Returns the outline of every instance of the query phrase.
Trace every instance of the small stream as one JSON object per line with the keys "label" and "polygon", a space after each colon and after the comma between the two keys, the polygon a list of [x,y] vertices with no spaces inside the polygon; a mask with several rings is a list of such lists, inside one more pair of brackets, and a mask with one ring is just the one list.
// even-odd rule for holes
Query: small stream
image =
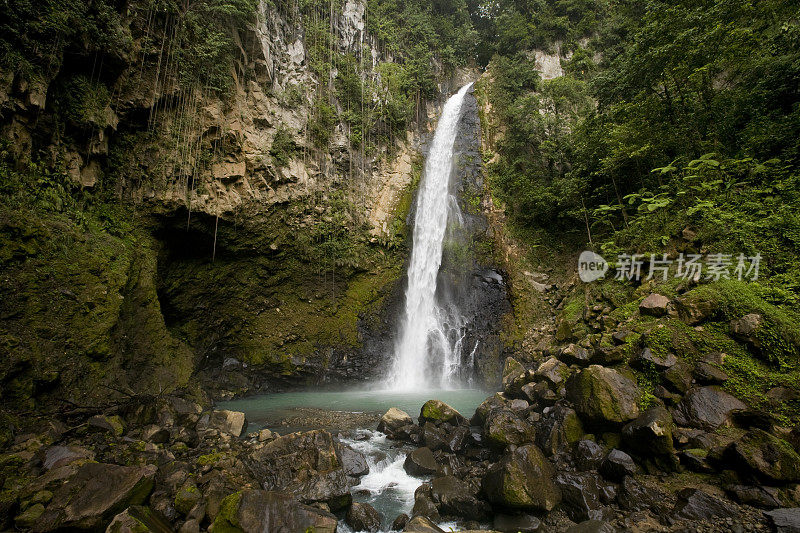
{"label": "small stream", "polygon": [[[438,399],[447,403],[469,418],[491,392],[472,389],[403,392],[355,390],[349,391],[308,391],[271,394],[220,402],[218,408],[245,412],[248,422],[247,433],[263,428],[274,430],[283,435],[293,431],[325,429],[340,437],[341,442],[362,453],[366,458],[370,470],[352,490],[354,501],[369,503],[383,515],[383,531],[388,531],[393,520],[402,512],[410,515],[414,502],[414,491],[429,478],[409,476],[402,467],[406,456],[413,448],[388,439],[375,429],[380,418],[391,406],[407,411],[416,420],[423,404],[429,399]],[[341,520],[339,530],[345,533],[352,531]],[[455,524],[440,524],[447,532]],[[289,425],[285,424],[286,419],[293,422]],[[320,425],[321,421],[330,423]]]}

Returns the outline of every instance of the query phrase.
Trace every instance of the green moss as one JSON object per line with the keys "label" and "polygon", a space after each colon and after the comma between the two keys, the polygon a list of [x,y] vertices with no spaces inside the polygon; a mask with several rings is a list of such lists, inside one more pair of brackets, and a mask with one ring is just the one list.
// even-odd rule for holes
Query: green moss
{"label": "green moss", "polygon": [[218,451],[215,451],[209,454],[201,455],[196,461],[198,466],[204,466],[213,465],[217,463],[226,457],[226,454]]}
{"label": "green moss", "polygon": [[237,514],[242,493],[237,492],[228,496],[222,500],[219,511],[214,520],[213,526],[216,533],[240,533],[243,531],[240,526]]}

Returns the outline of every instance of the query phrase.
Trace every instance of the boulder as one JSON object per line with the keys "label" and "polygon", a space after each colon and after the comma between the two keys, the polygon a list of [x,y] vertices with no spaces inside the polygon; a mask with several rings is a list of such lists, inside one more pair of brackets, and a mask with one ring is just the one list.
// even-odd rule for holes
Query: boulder
{"label": "boulder", "polygon": [[156,444],[162,444],[168,442],[170,435],[169,429],[156,425],[148,425],[143,428],[142,433],[142,440]]}
{"label": "boulder", "polygon": [[409,520],[402,532],[413,533],[446,533],[429,519],[426,516],[418,515]]}
{"label": "boulder", "polygon": [[573,343],[562,349],[559,354],[559,358],[567,363],[582,366],[588,366],[592,355],[587,349],[579,345]]}
{"label": "boulder", "polygon": [[422,476],[434,474],[439,470],[439,466],[436,461],[432,452],[428,447],[421,447],[408,454],[404,462],[404,468],[407,473],[417,476]]}
{"label": "boulder", "polygon": [[510,407],[511,400],[506,397],[503,393],[498,392],[484,400],[478,407],[471,421],[473,425],[477,425],[481,426],[485,423],[487,416],[492,410]]}
{"label": "boulder", "polygon": [[522,364],[513,358],[509,357],[505,361],[502,373],[502,386],[505,393],[512,397],[520,397],[522,386],[531,381],[531,373],[525,369]]}
{"label": "boulder", "polygon": [[639,306],[640,314],[658,317],[665,316],[669,311],[671,307],[670,304],[670,299],[660,294],[652,293],[642,300]]}
{"label": "boulder", "polygon": [[451,475],[434,478],[431,482],[431,494],[441,516],[457,517],[463,519],[481,521],[486,520],[490,515],[491,510],[486,503],[478,498],[478,489],[460,480]]}
{"label": "boulder", "polygon": [[602,446],[591,440],[581,440],[576,444],[573,456],[575,463],[579,470],[586,471],[597,470],[604,457],[604,452]]}
{"label": "boulder", "polygon": [[45,451],[42,467],[46,470],[50,470],[71,464],[78,461],[86,461],[93,460],[95,455],[94,452],[78,446],[52,446]]}
{"label": "boulder", "polygon": [[224,499],[213,523],[213,531],[241,531],[245,533],[262,533],[268,531],[296,531],[301,532],[311,530],[317,533],[336,533],[338,523],[335,516],[318,508],[301,504],[285,493],[260,490],[245,490],[230,495]]}
{"label": "boulder", "polygon": [[666,387],[676,393],[683,394],[687,392],[692,385],[692,377],[691,368],[680,360],[675,365],[665,370],[662,375]]}
{"label": "boulder", "polygon": [[731,334],[737,339],[746,343],[757,352],[761,352],[761,343],[758,338],[757,334],[763,322],[763,318],[760,314],[750,313],[738,319],[734,319],[730,323]]}
{"label": "boulder", "polygon": [[197,423],[196,428],[198,432],[210,429],[218,430],[219,432],[231,435],[235,437],[239,437],[246,425],[245,413],[225,410],[215,410],[202,416]]}
{"label": "boulder", "polygon": [[562,403],[560,403],[547,410],[537,425],[536,444],[549,456],[559,453],[580,440],[584,434],[583,427],[576,412]]}
{"label": "boulder", "polygon": [[174,504],[175,509],[184,516],[188,515],[193,507],[202,500],[202,494],[192,479],[187,479],[178,491],[175,497]]}
{"label": "boulder", "polygon": [[688,325],[695,325],[700,323],[711,317],[715,310],[715,306],[712,301],[689,298],[681,298],[675,301],[676,310],[680,319]]}
{"label": "boulder", "polygon": [[601,483],[596,473],[571,473],[563,472],[556,475],[555,482],[562,494],[562,502],[561,506],[566,512],[570,519],[576,522],[592,519],[598,520],[609,517],[613,514],[610,509],[601,504]]}
{"label": "boulder", "polygon": [[567,365],[555,357],[551,357],[542,363],[537,369],[535,373],[535,378],[541,380],[545,380],[551,388],[556,388],[563,384],[570,374],[570,370]]}
{"label": "boulder", "polygon": [[509,445],[520,445],[534,442],[536,434],[533,426],[529,424],[512,411],[503,409],[504,410],[494,410],[488,414],[484,427],[484,436],[488,444],[493,447],[498,449],[502,449]]}
{"label": "boulder", "polygon": [[712,496],[701,490],[693,488],[682,489],[677,495],[678,499],[673,511],[678,517],[694,520],[710,520],[718,518],[738,518],[739,514],[737,507],[731,503]]}
{"label": "boulder", "polygon": [[656,406],[647,410],[633,421],[624,426],[622,430],[622,440],[626,448],[643,457],[651,459],[660,467],[672,469],[677,466],[673,441],[673,422],[670,414],[664,407]]}
{"label": "boulder", "polygon": [[[421,440],[424,445],[432,450],[445,450],[448,446],[448,430],[443,426],[436,426],[433,422],[427,421],[422,428]],[[448,424],[449,429],[453,427]]]}
{"label": "boulder", "polygon": [[612,481],[619,482],[623,480],[626,476],[631,476],[637,472],[638,468],[631,457],[624,452],[618,449],[612,449],[601,464],[600,471],[603,476]]}
{"label": "boulder", "polygon": [[572,403],[579,415],[587,421],[594,424],[621,425],[638,417],[640,413],[637,404],[639,390],[636,383],[612,369],[596,365],[592,365],[572,376],[567,383],[567,397]]}
{"label": "boulder", "polygon": [[696,381],[701,384],[716,385],[722,384],[729,379],[728,374],[722,370],[704,361],[700,361],[695,365],[694,374]]}
{"label": "boulder", "polygon": [[350,447],[340,443],[337,443],[337,452],[341,460],[342,467],[346,475],[355,478],[365,475],[369,472],[369,467],[365,456],[360,452]]}
{"label": "boulder", "polygon": [[431,422],[437,425],[447,422],[456,425],[465,424],[466,420],[459,412],[450,406],[443,402],[438,400],[429,400],[422,406],[419,419],[419,425],[422,426],[427,422]]}
{"label": "boulder", "polygon": [[405,527],[409,521],[409,516],[404,513],[399,514],[392,523],[390,529],[392,531],[402,531]]}
{"label": "boulder", "polygon": [[792,482],[800,482],[800,456],[789,443],[770,434],[758,428],[751,430],[742,438],[730,444],[724,453],[728,464],[738,471],[752,475],[760,479],[785,483]]}
{"label": "boulder", "polygon": [[658,355],[652,352],[651,348],[645,347],[631,362],[634,367],[646,370],[650,368],[654,368],[661,371],[666,370],[674,366],[677,362],[677,358],[674,354],[670,353],[663,356]]}
{"label": "boulder", "polygon": [[132,506],[115,516],[106,529],[106,533],[172,533],[173,530],[169,522],[163,517],[148,507],[138,506]]}
{"label": "boulder", "polygon": [[382,518],[379,512],[373,507],[366,503],[353,502],[347,512],[345,521],[353,530],[358,532],[363,531],[374,533],[380,530]]}
{"label": "boulder", "polygon": [[533,515],[525,514],[512,515],[499,513],[494,515],[493,528],[502,533],[535,533],[542,530],[542,523],[540,519]]}
{"label": "boulder", "polygon": [[377,427],[377,430],[393,438],[394,436],[402,427],[413,423],[412,418],[405,412],[392,406],[382,417]]}
{"label": "boulder", "polygon": [[796,508],[782,508],[767,512],[764,513],[768,518],[775,529],[777,533],[800,533],[800,507]]}
{"label": "boulder", "polygon": [[430,483],[424,483],[415,490],[414,499],[414,505],[412,511],[412,516],[423,516],[439,522],[441,519],[436,505],[433,500]]}
{"label": "boulder", "polygon": [[514,509],[526,509],[544,511],[551,511],[561,500],[561,492],[553,482],[554,474],[552,467],[543,454],[536,446],[531,444],[519,447],[505,455],[499,462],[492,466],[483,480],[482,487],[485,494],[490,502]]}
{"label": "boulder", "polygon": [[78,468],[73,476],[68,479],[54,492],[53,497],[33,526],[35,531],[52,531],[58,529],[102,529],[115,515],[131,505],[137,505],[144,502],[152,490],[156,469],[154,465],[131,467],[97,463],[87,463]]}
{"label": "boulder", "polygon": [[669,509],[665,507],[665,503],[669,501],[669,496],[653,486],[645,486],[631,476],[625,476],[618,492],[617,498],[620,508],[629,511],[653,510],[657,514],[667,513]]}
{"label": "boulder", "polygon": [[95,415],[90,418],[87,423],[89,427],[98,430],[106,431],[118,437],[122,436],[124,432],[124,424],[121,418],[118,416]]}
{"label": "boulder", "polygon": [[247,464],[255,477],[261,481],[265,489],[287,491],[303,504],[326,503],[333,511],[345,507],[351,502],[348,477],[343,465],[337,444],[329,432],[321,430],[293,433],[276,439],[251,453]]}
{"label": "boulder", "polygon": [[736,398],[715,386],[706,386],[692,388],[673,411],[673,418],[678,425],[707,429],[714,429],[729,422],[731,412],[738,409],[745,409],[746,405]]}
{"label": "boulder", "polygon": [[617,531],[612,524],[601,520],[596,520],[592,519],[573,525],[565,530],[566,533],[614,533]]}
{"label": "boulder", "polygon": [[765,509],[774,509],[781,506],[780,497],[777,489],[771,487],[738,485],[730,485],[725,487],[726,493],[733,499],[742,504]]}

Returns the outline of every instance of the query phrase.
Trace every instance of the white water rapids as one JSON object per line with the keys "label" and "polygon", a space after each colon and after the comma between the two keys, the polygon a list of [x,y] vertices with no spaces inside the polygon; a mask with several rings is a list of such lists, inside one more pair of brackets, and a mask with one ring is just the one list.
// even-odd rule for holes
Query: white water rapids
{"label": "white water rapids", "polygon": [[453,169],[453,151],[462,105],[471,83],[462,88],[446,102],[437,126],[425,166],[423,179],[419,191],[413,234],[413,246],[408,272],[405,313],[401,326],[400,339],[395,349],[394,364],[388,380],[388,389],[404,391],[425,389],[435,386],[450,388],[454,386],[461,360],[464,321],[457,309],[439,304],[436,297],[437,277],[442,261],[442,253],[449,213],[457,219],[461,216],[457,203],[449,190],[450,177]]}

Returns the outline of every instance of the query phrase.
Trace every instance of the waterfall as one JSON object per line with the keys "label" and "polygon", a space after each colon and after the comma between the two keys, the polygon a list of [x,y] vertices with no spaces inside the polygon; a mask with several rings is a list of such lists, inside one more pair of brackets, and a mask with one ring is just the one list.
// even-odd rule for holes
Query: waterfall
{"label": "waterfall", "polygon": [[457,220],[462,217],[457,203],[448,188],[453,167],[453,148],[464,98],[472,83],[462,88],[446,102],[439,120],[425,165],[424,174],[419,191],[413,233],[413,246],[408,272],[405,312],[401,326],[400,337],[395,349],[394,364],[388,382],[390,388],[396,390],[409,390],[427,388],[436,385],[447,388],[455,384],[460,364],[464,321],[457,309],[452,305],[444,305],[437,301],[437,277],[442,260],[442,249],[449,218]]}

